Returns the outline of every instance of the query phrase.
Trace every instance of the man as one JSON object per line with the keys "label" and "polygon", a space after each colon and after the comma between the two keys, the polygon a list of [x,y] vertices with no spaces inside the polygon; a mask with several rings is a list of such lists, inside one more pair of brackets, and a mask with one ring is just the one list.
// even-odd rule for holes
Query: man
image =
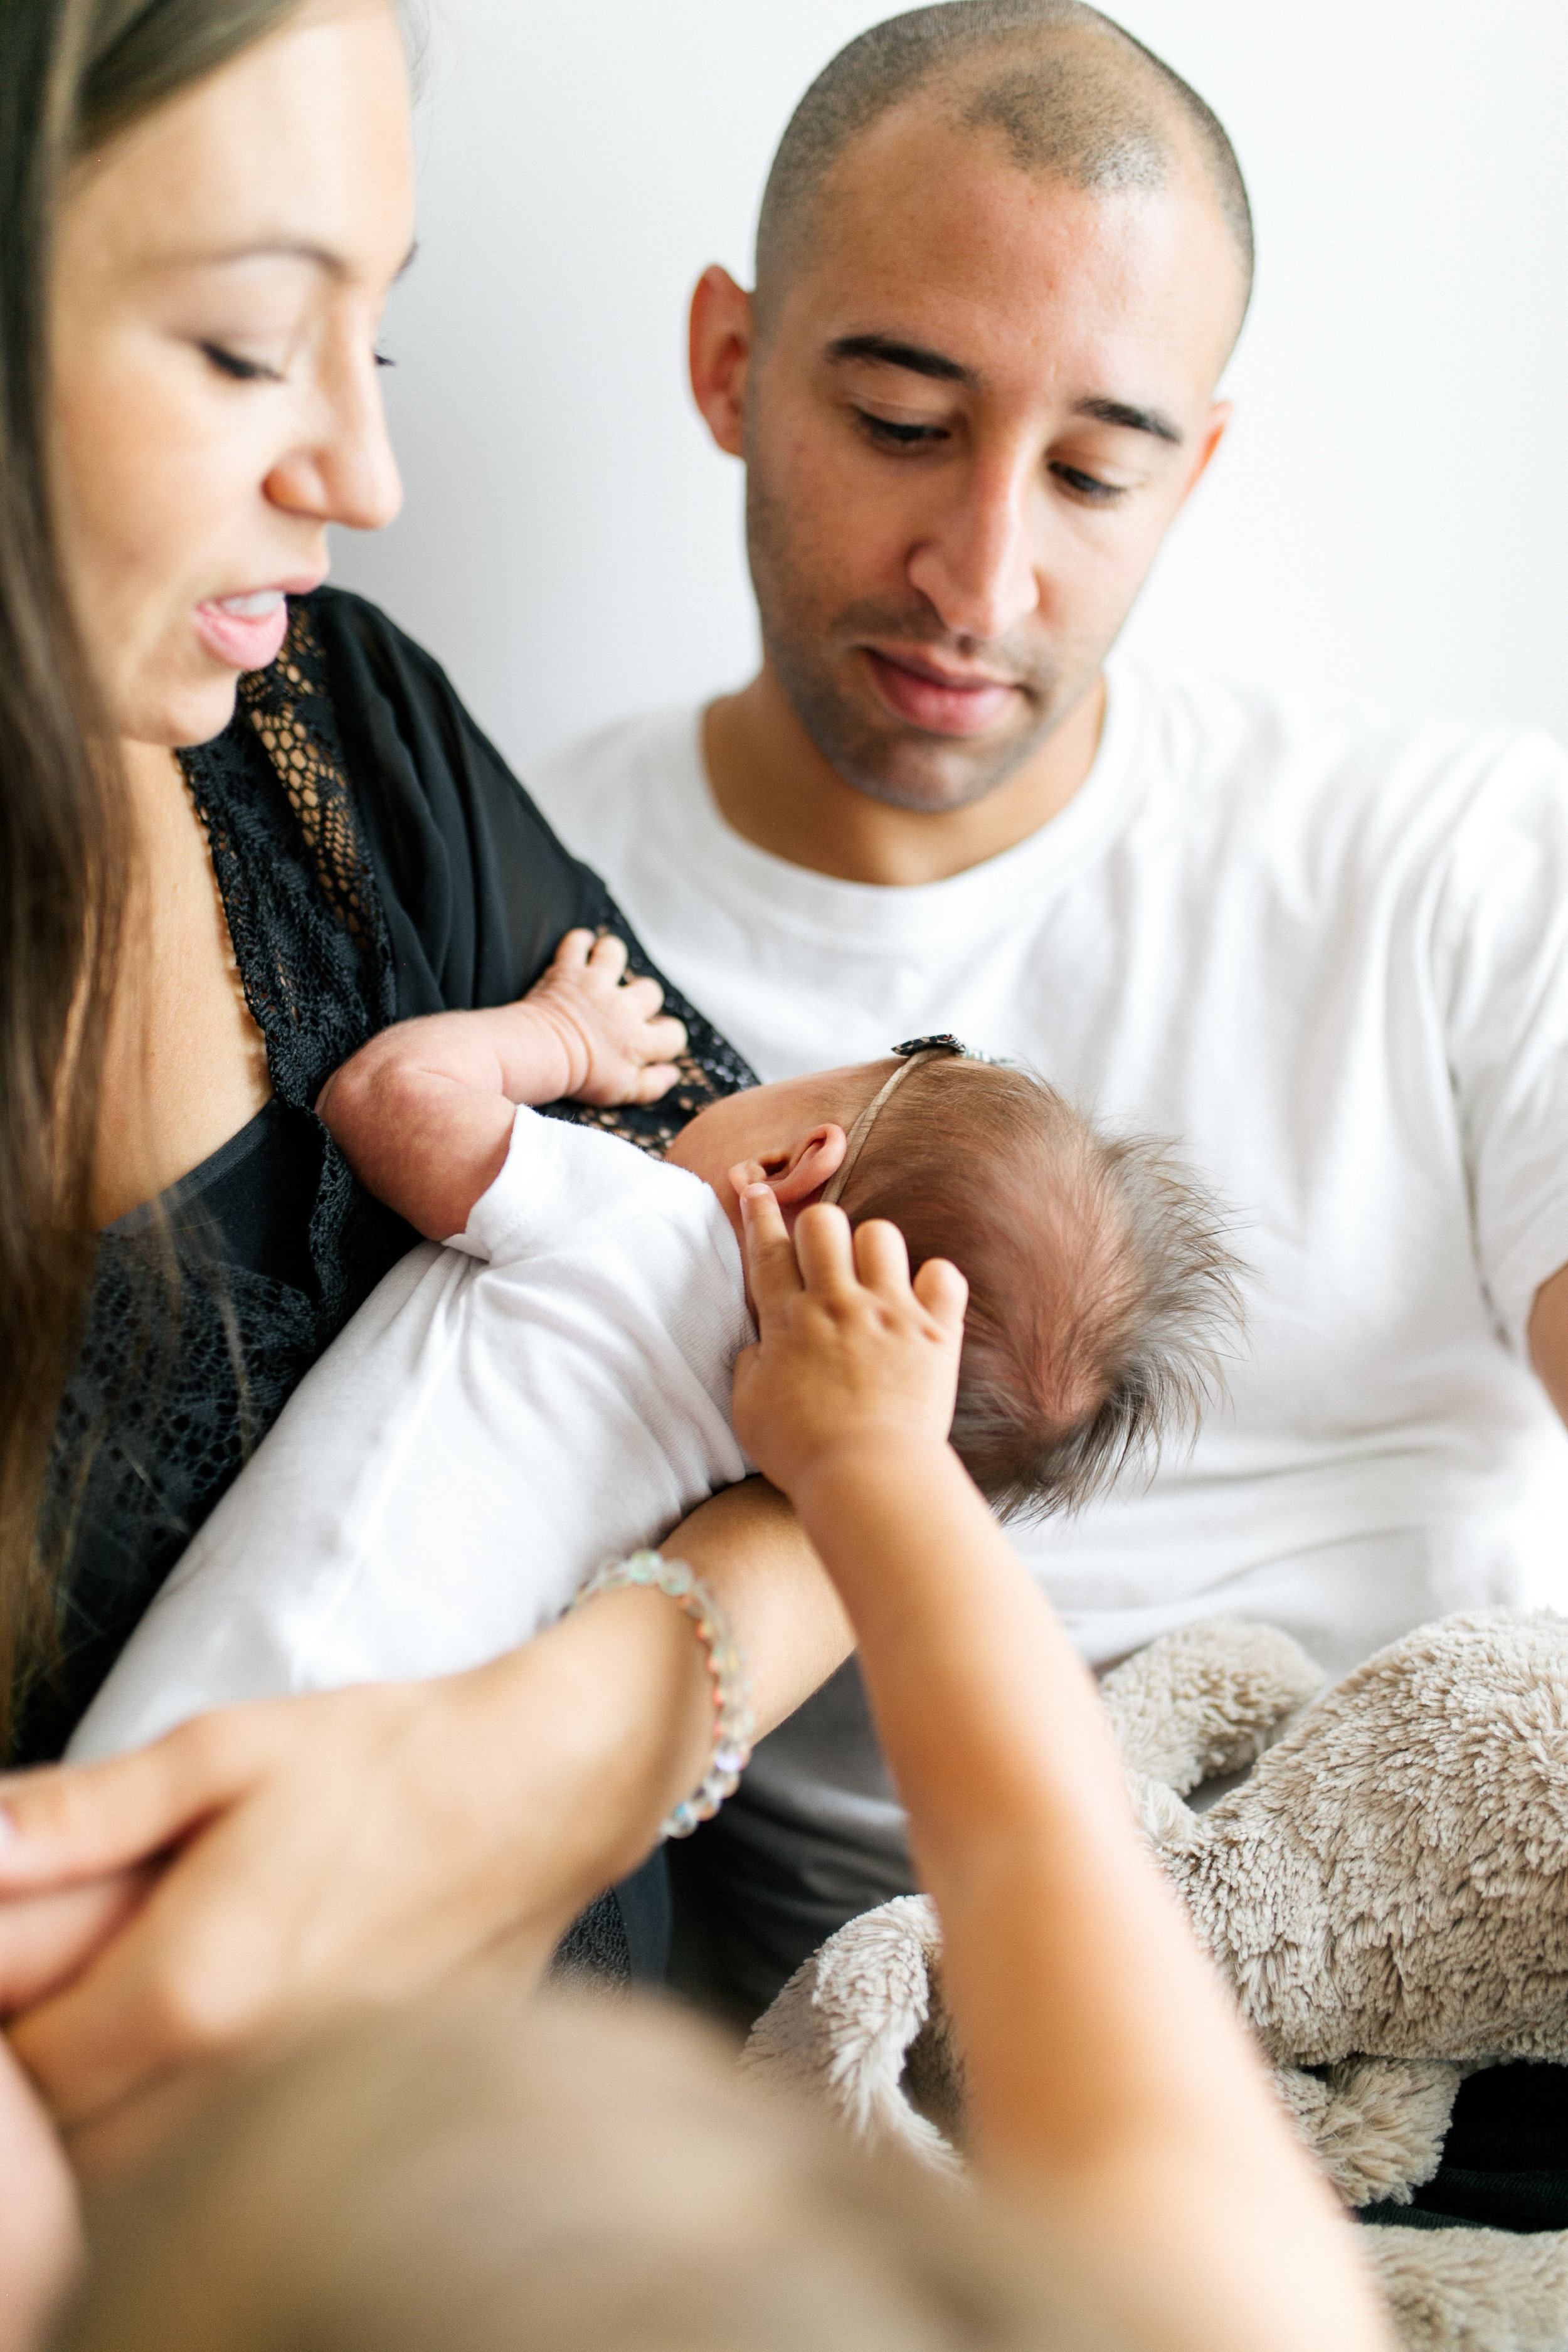
{"label": "man", "polygon": [[[1207,466],[1228,419],[1214,392],[1246,310],[1253,254],[1247,196],[1226,134],[1198,98],[1134,41],[1076,0],[961,0],[893,19],[851,44],[810,89],[785,134],[763,204],[754,296],[710,268],[692,305],[692,383],[715,439],[748,465],[748,529],[765,658],[751,685],[709,708],[632,722],[558,756],[534,781],[551,818],[604,874],[656,959],[768,1076],[877,1055],[907,1035],[950,1029],[981,1050],[1019,1056],[1113,1119],[1177,1136],[1230,1198],[1250,1281],[1250,1347],[1191,1455],[1071,1519],[1016,1530],[1016,1541],[1091,1663],[1101,1665],[1177,1624],[1223,1612],[1274,1621],[1340,1670],[1415,1622],[1458,1608],[1563,1597],[1556,1534],[1568,1494],[1568,1450],[1543,1393],[1568,1395],[1568,765],[1548,741],[1386,730],[1106,661],[1165,531]],[[755,2001],[843,1916],[910,1883],[896,1811],[849,1672],[771,1740],[718,1832],[746,1921],[738,1979]],[[819,1785],[826,1754],[853,1798]]]}

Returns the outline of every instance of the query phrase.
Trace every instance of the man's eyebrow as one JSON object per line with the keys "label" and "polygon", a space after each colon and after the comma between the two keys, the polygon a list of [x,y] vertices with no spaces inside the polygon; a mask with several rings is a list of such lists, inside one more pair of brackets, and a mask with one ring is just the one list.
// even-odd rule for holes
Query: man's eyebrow
{"label": "man's eyebrow", "polygon": [[1179,428],[1160,411],[1100,396],[1092,396],[1077,403],[1073,414],[1114,426],[1146,434],[1173,446],[1181,445],[1184,437]]}
{"label": "man's eyebrow", "polygon": [[980,380],[973,371],[944,354],[878,333],[862,333],[842,337],[828,345],[826,355],[830,362],[864,362],[901,369],[925,377],[974,388]]}

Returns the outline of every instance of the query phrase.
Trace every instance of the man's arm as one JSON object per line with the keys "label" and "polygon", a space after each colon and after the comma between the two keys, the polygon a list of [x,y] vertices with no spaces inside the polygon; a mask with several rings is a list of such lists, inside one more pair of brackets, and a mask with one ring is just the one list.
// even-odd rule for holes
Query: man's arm
{"label": "man's arm", "polygon": [[362,1183],[429,1239],[446,1240],[464,1231],[473,1208],[504,1166],[517,1107],[574,1099],[601,1104],[656,1101],[673,1085],[686,1034],[679,1022],[660,1014],[662,990],[651,978],[626,982],[626,950],[621,940],[576,929],[564,937],[548,971],[524,999],[507,1006],[436,1014],[401,1023],[380,1033],[329,1078],[315,1107]]}
{"label": "man's arm", "polygon": [[1568,1266],[1563,1267],[1543,1284],[1536,1294],[1526,1331],[1531,1362],[1560,1415],[1568,1423]]}

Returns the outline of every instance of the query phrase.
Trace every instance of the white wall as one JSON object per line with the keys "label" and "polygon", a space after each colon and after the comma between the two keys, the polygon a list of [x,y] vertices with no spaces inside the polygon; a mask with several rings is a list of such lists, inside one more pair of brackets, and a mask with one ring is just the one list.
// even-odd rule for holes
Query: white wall
{"label": "white wall", "polygon": [[[1302,683],[1323,695],[1568,731],[1568,4],[1544,0],[1124,0],[1121,18],[1198,87],[1228,123],[1251,184],[1260,230],[1259,291],[1229,383],[1241,409],[1232,440],[1169,545],[1131,628],[1141,645],[1237,675]],[[746,279],[756,205],[771,150],[801,89],[836,47],[889,8],[831,0],[437,0],[424,103],[421,254],[388,319],[389,404],[407,480],[405,515],[376,541],[339,536],[337,577],[375,597],[443,658],[480,719],[515,761],[617,713],[739,682],[756,650],[741,544],[739,470],[709,446],[683,383],[684,312],[691,281],[714,258]]]}

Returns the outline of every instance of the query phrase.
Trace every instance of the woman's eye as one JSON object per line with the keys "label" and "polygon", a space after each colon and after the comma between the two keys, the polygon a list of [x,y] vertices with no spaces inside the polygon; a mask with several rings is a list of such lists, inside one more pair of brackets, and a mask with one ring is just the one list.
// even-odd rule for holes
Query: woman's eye
{"label": "woman's eye", "polygon": [[946,438],[945,430],[940,427],[895,422],[863,411],[857,411],[856,415],[872,440],[885,447],[904,449],[930,445]]}
{"label": "woman's eye", "polygon": [[395,358],[376,349],[373,355],[375,366],[379,369],[395,367],[396,363]]}
{"label": "woman's eye", "polygon": [[1050,469],[1054,476],[1076,496],[1090,503],[1107,505],[1119,501],[1125,494],[1124,486],[1110,484],[1072,466],[1057,461]]}
{"label": "woman's eye", "polygon": [[246,382],[262,381],[279,382],[281,377],[279,372],[261,363],[247,360],[218,344],[204,341],[201,347],[204,355],[217,372],[234,381]]}

